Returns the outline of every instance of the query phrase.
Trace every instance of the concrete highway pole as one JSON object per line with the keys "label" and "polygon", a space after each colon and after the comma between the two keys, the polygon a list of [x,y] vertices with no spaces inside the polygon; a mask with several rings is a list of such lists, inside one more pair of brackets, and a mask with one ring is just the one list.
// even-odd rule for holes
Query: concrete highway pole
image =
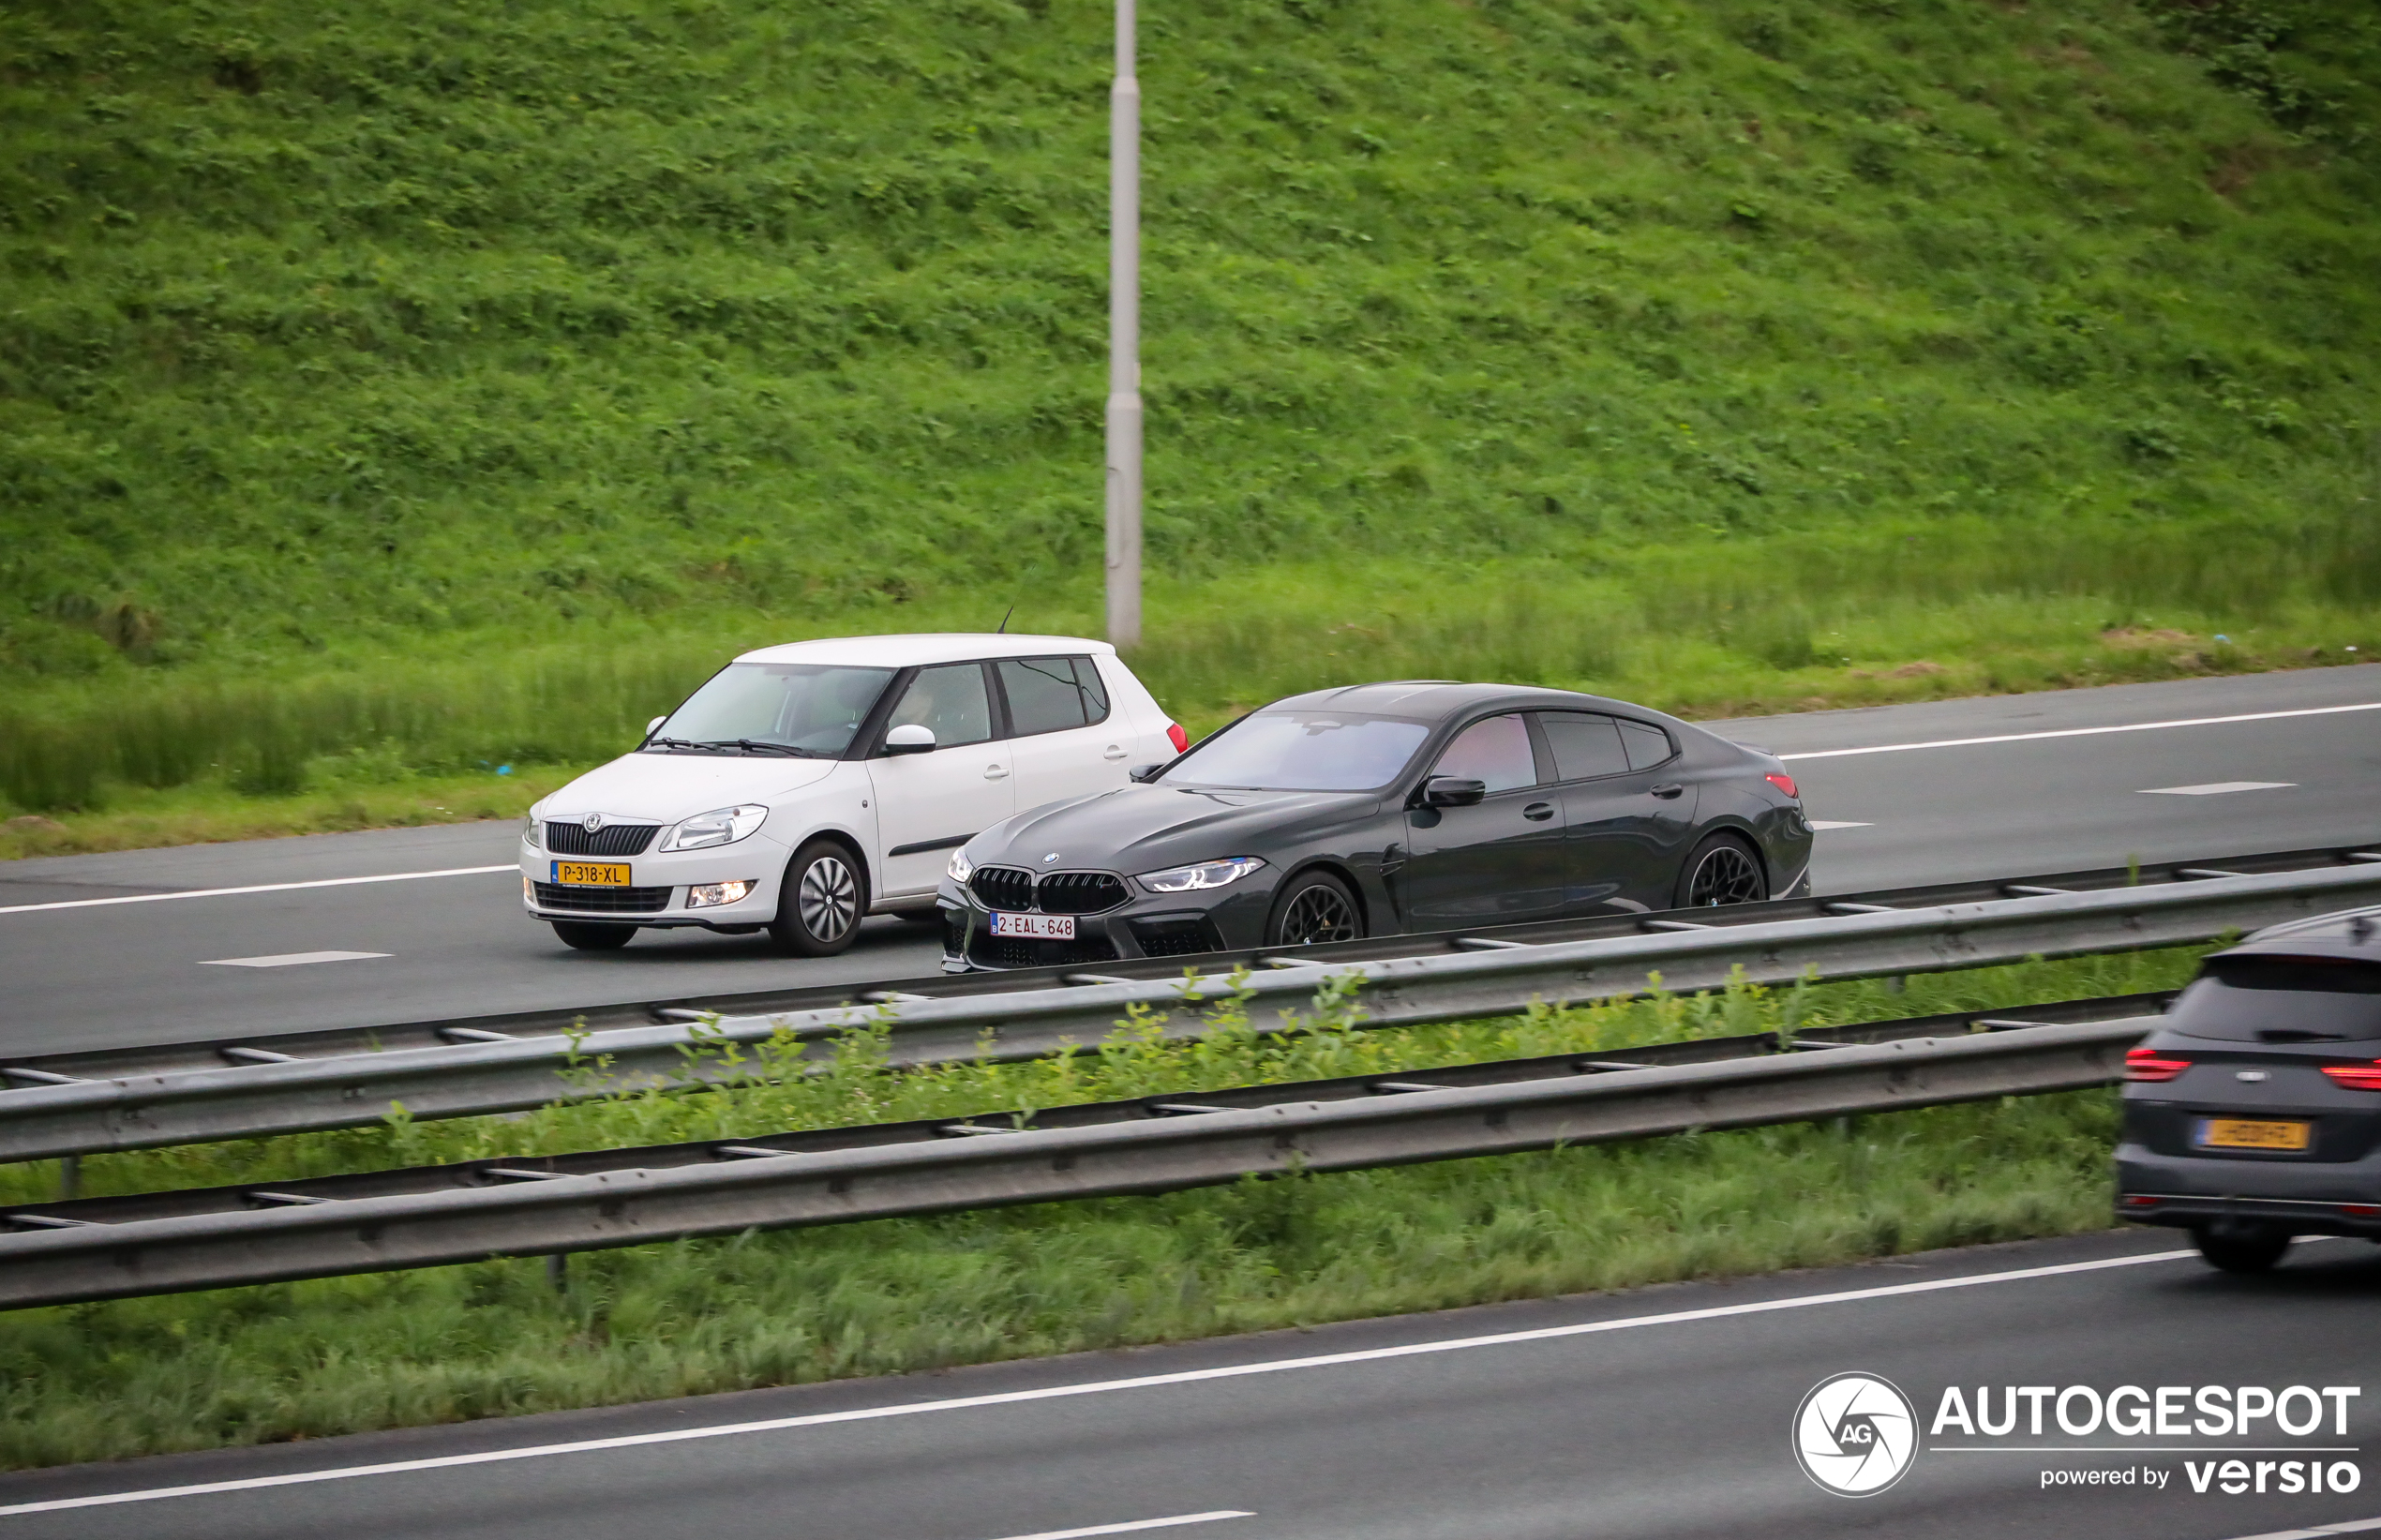
{"label": "concrete highway pole", "polygon": [[1138,647],[1142,630],[1142,574],[1143,418],[1139,358],[1139,91],[1135,70],[1135,0],[1116,0],[1115,30],[1116,61],[1111,120],[1111,333],[1110,390],[1106,409],[1105,577],[1107,638],[1120,650]]}

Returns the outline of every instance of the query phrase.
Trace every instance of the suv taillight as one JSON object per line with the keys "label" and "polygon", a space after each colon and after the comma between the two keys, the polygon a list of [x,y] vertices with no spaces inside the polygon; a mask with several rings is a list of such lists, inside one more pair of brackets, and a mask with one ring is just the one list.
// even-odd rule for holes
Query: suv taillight
{"label": "suv taillight", "polygon": [[1167,736],[1177,754],[1187,752],[1190,742],[1186,730],[1177,724],[1170,724],[1167,729]]}
{"label": "suv taillight", "polygon": [[2325,1066],[2322,1071],[2336,1084],[2344,1087],[2355,1090],[2381,1092],[2381,1060],[2376,1060],[2370,1064]]}
{"label": "suv taillight", "polygon": [[1799,799],[1797,784],[1790,775],[1781,772],[1766,773],[1764,779],[1790,799]]}
{"label": "suv taillight", "polygon": [[2128,1051],[2126,1061],[2126,1077],[2127,1081],[2157,1083],[2171,1081],[2191,1066],[2191,1060],[2163,1056],[2160,1052],[2147,1047],[2136,1047]]}

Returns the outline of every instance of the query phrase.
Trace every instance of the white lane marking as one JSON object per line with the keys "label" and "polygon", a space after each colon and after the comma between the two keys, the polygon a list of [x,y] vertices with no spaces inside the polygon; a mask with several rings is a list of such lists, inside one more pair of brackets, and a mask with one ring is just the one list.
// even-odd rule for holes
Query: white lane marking
{"label": "white lane marking", "polygon": [[2306,1528],[2269,1533],[2242,1538],[2244,1540],[2322,1540],[2328,1536],[2381,1530],[2381,1517],[2365,1519],[2337,1522]]}
{"label": "white lane marking", "polygon": [[1819,831],[1873,827],[1870,823],[1863,822],[1821,820],[1812,820],[1811,825],[1812,829]]}
{"label": "white lane marking", "polygon": [[2381,702],[2138,724],[2062,729],[1786,754],[1776,756],[1783,760],[1812,759],[2004,743],[2275,720],[2381,710]]}
{"label": "white lane marking", "polygon": [[1089,1537],[1161,1529],[1256,1516],[1250,1511],[1221,1510],[1197,1514],[1139,1520],[1097,1526],[1040,1533],[1034,1534],[1010,1537],[1009,1540],[1085,1540]]}
{"label": "white lane marking", "polygon": [[427,871],[194,890],[187,890],[4,906],[0,906],[0,914],[19,913],[316,889],[386,882],[484,875],[518,870],[515,864]]}
{"label": "white lane marking", "polygon": [[2340,1453],[2360,1453],[2360,1446],[2132,1446],[2128,1445],[1978,1446],[1929,1446],[1927,1452],[1951,1454],[2077,1453],[2202,1454],[2284,1453],[2305,1454]]}
{"label": "white lane marking", "polygon": [[268,968],[356,960],[384,958],[393,955],[382,952],[334,950],[316,951],[217,960],[203,960],[200,965],[220,965],[254,968]]}
{"label": "white lane marking", "polygon": [[2139,795],[2209,796],[2267,789],[2288,789],[2298,785],[2291,783],[2225,782],[2161,788],[2143,788]]}
{"label": "white lane marking", "polygon": [[1114,1380],[574,1442],[334,1469],[52,1500],[0,1506],[0,1517],[419,1472],[1023,1403],[1382,1361],[1774,1312],[1827,1305],[1914,1295],[1956,1289],[2081,1274],[2195,1258],[2195,1248],[2157,1252],[1528,1330]]}

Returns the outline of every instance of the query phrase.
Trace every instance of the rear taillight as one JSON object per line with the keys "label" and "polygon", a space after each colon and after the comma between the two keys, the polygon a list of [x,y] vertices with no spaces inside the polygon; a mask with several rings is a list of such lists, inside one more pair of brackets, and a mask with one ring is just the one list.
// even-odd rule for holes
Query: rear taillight
{"label": "rear taillight", "polygon": [[1167,735],[1177,754],[1187,752],[1190,742],[1186,730],[1177,724],[1170,724],[1167,729]]}
{"label": "rear taillight", "polygon": [[1790,775],[1781,772],[1772,772],[1765,775],[1764,779],[1790,799],[1799,799],[1797,784]]}
{"label": "rear taillight", "polygon": [[2339,1065],[2323,1067],[2323,1072],[2339,1085],[2352,1090],[2381,1092],[2381,1059],[2366,1065]]}
{"label": "rear taillight", "polygon": [[2158,1051],[2146,1047],[2136,1047],[2128,1051],[2126,1062],[2126,1077],[2127,1081],[2157,1083],[2171,1081],[2191,1066],[2190,1059],[2164,1057]]}

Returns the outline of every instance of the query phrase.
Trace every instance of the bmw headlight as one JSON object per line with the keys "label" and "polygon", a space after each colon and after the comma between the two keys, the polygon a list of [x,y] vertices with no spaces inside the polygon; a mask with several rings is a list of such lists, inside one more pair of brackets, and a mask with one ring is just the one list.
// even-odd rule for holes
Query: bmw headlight
{"label": "bmw headlight", "polygon": [[972,864],[962,848],[953,851],[947,863],[945,875],[952,882],[962,886],[966,885],[972,874]]}
{"label": "bmw headlight", "polygon": [[1135,880],[1153,893],[1173,893],[1206,890],[1226,886],[1262,868],[1266,864],[1261,858],[1236,857],[1220,860],[1183,866],[1139,875]]}
{"label": "bmw headlight", "polygon": [[768,814],[767,807],[756,804],[744,804],[708,812],[683,820],[667,831],[658,848],[663,851],[691,850],[728,845],[744,839],[760,828]]}

